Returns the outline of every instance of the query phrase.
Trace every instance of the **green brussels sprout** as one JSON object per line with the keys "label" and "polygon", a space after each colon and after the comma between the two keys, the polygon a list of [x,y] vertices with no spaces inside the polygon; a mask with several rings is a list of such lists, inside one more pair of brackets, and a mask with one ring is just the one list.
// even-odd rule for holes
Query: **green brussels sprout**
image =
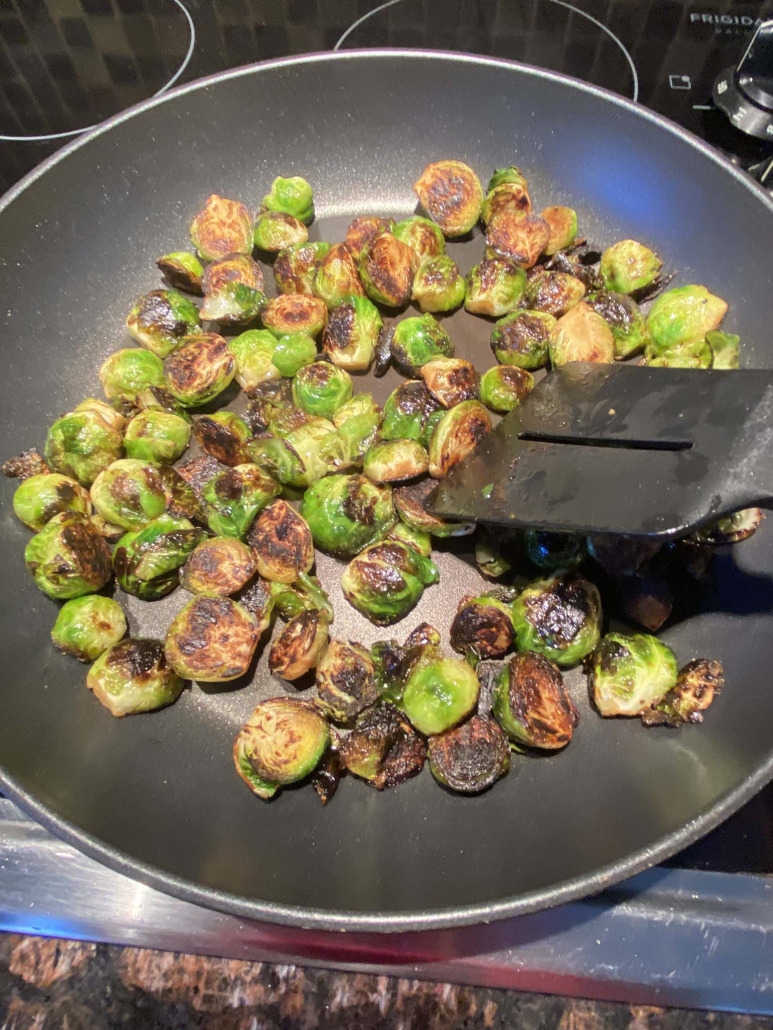
{"label": "green brussels sprout", "polygon": [[309,573],[314,563],[314,545],[310,529],[304,518],[285,500],[277,499],[263,509],[248,532],[247,538],[259,576],[267,580],[290,584],[296,581],[300,573]]}
{"label": "green brussels sprout", "polygon": [[625,294],[632,293],[653,283],[662,268],[662,261],[652,250],[633,240],[621,240],[605,250],[602,255],[599,270],[604,286],[608,290]]}
{"label": "green brussels sprout", "polygon": [[395,224],[391,231],[396,238],[408,246],[416,253],[420,265],[427,258],[437,257],[445,253],[445,238],[442,231],[438,225],[429,219],[421,216],[412,216]]}
{"label": "green brussels sprout", "polygon": [[59,650],[84,662],[93,662],[102,654],[121,640],[127,632],[127,622],[121,606],[113,599],[93,594],[68,600],[60,610],[51,633],[52,641]]}
{"label": "green brussels sprout", "polygon": [[367,451],[377,440],[381,423],[381,414],[372,412],[353,416],[347,419],[337,431],[335,438],[331,440],[329,449],[326,441],[323,447],[325,457],[329,459],[334,471],[341,471],[361,465]]}
{"label": "green brussels sprout", "polygon": [[482,377],[480,383],[480,400],[490,409],[496,412],[505,413],[512,411],[528,394],[533,388],[535,384],[533,375],[528,370],[516,366],[498,365],[487,370]]}
{"label": "green brussels sprout", "polygon": [[557,319],[543,312],[519,311],[500,319],[496,324],[491,336],[491,347],[499,363],[531,370],[542,368],[548,362],[550,338]]}
{"label": "green brussels sprout", "polygon": [[398,520],[384,537],[385,540],[395,540],[410,547],[425,558],[430,558],[432,553],[432,538],[428,531],[413,528],[401,520]]}
{"label": "green brussels sprout", "polygon": [[414,478],[425,473],[428,468],[428,456],[426,451],[416,440],[404,439],[402,440],[386,440],[373,444],[366,453],[363,468],[364,474],[375,483],[383,483],[401,481]]}
{"label": "green brussels sprout", "polygon": [[22,481],[15,491],[13,498],[13,508],[16,515],[25,526],[38,532],[56,515],[62,512],[73,511],[87,516],[91,514],[92,508],[89,493],[73,479],[56,473],[38,473]]}
{"label": "green brussels sprout", "polygon": [[551,571],[562,569],[572,569],[582,564],[587,552],[585,538],[570,533],[555,533],[531,529],[525,533],[525,550],[530,561],[539,568]]}
{"label": "green brussels sprout", "polygon": [[460,462],[477,447],[478,443],[492,430],[492,424],[490,416],[484,405],[475,400],[468,400],[445,412],[435,428],[429,447],[429,473],[434,478],[443,478]]}
{"label": "green brussels sprout", "polygon": [[240,731],[234,743],[233,755],[237,773],[257,796],[267,799],[275,795],[281,787],[305,778],[316,768],[330,743],[330,730],[324,717],[312,703],[297,698],[275,697],[260,703]]}
{"label": "green brussels sprout", "polygon": [[596,707],[602,716],[638,716],[656,705],[677,683],[677,662],[673,651],[655,637],[647,634],[625,634],[613,632],[606,635],[596,649],[591,660],[591,686]]}
{"label": "green brussels sprout", "polygon": [[360,278],[366,294],[373,301],[391,307],[402,307],[410,301],[413,280],[418,264],[418,259],[414,250],[391,234],[386,232],[376,238],[363,250],[358,263]]}
{"label": "green brussels sprout", "polygon": [[550,227],[544,219],[537,215],[506,207],[489,218],[486,231],[486,243],[497,255],[505,257],[526,268],[534,266],[547,245],[550,234]]}
{"label": "green brussels sprout", "polygon": [[658,353],[684,345],[702,341],[707,333],[717,329],[727,310],[727,303],[700,285],[689,285],[669,290],[659,296],[653,303],[647,317],[647,323],[654,351]]}
{"label": "green brussels sprout", "polygon": [[460,602],[450,628],[451,645],[455,651],[465,654],[473,650],[483,659],[500,658],[513,648],[515,637],[512,619],[511,603],[513,599],[513,592],[500,588],[494,588],[476,597],[466,596]]}
{"label": "green brussels sprout", "polygon": [[191,407],[204,405],[220,394],[233,380],[236,370],[236,359],[224,338],[214,333],[202,333],[187,337],[183,343],[167,360],[165,367],[169,392],[184,406]]}
{"label": "green brussels sprout", "polygon": [[391,218],[384,218],[374,215],[363,215],[354,219],[348,227],[344,242],[354,258],[358,263],[363,251],[376,237],[393,231],[395,227],[395,221]]}
{"label": "green brussels sprout", "polygon": [[645,352],[646,364],[653,367],[692,368],[697,369],[707,369],[712,367],[712,349],[705,339],[658,351],[648,346]]}
{"label": "green brussels sprout", "polygon": [[422,312],[447,312],[459,307],[465,299],[465,282],[456,264],[450,256],[444,254],[437,257],[424,259],[413,280],[412,299]]}
{"label": "green brussels sprout", "polygon": [[93,412],[97,414],[112,428],[121,434],[124,430],[126,425],[126,418],[122,413],[104,401],[99,399],[89,397],[78,403],[73,410],[74,413],[89,412]]}
{"label": "green brussels sprout", "polygon": [[364,371],[369,368],[373,360],[380,330],[384,324],[376,306],[365,296],[350,296],[330,309],[327,325],[323,334],[322,343],[324,351],[335,365],[350,371]]}
{"label": "green brussels sprout", "polygon": [[316,546],[338,558],[350,558],[369,545],[382,538],[395,522],[391,487],[376,485],[363,475],[335,474],[320,480],[307,489],[301,502],[300,513],[307,522]]}
{"label": "green brussels sprout", "polygon": [[484,715],[474,715],[464,723],[430,739],[428,748],[430,768],[435,779],[444,786],[458,793],[469,794],[479,793],[489,787],[508,772],[510,765],[510,747],[506,735],[493,719]]}
{"label": "green brussels sprout", "polygon": [[191,593],[212,596],[229,596],[235,594],[248,583],[255,573],[256,565],[250,548],[236,538],[230,537],[213,537],[201,541],[191,553],[182,570],[180,582],[184,589]]}
{"label": "green brussels sprout", "polygon": [[402,439],[425,440],[428,419],[435,412],[441,409],[422,382],[411,380],[400,385],[391,393],[384,405],[384,417],[381,436],[387,440]]}
{"label": "green brussels sprout", "polygon": [[331,419],[340,406],[351,398],[353,388],[352,379],[346,370],[324,361],[317,361],[300,369],[293,378],[292,388],[294,403],[309,415]]}
{"label": "green brussels sprout", "polygon": [[[163,482],[167,497],[167,511],[171,516],[195,519],[200,522],[205,522],[203,506],[198,489],[193,486],[178,469],[170,465],[157,465],[157,471]],[[208,456],[202,456],[187,464],[196,467],[195,462],[202,463],[198,466],[202,473],[202,482],[212,477],[220,468],[219,464]],[[202,472],[209,465],[209,471]]]}
{"label": "green brussels sprout", "polygon": [[368,650],[360,644],[331,639],[316,668],[316,682],[319,705],[328,717],[334,722],[345,725],[351,724],[362,711],[378,700],[379,692],[375,679],[374,666]]}
{"label": "green brussels sprout", "polygon": [[314,295],[313,285],[318,263],[330,251],[330,244],[320,241],[308,241],[291,244],[278,253],[273,265],[273,272],[278,292],[288,294],[302,294],[310,296]]}
{"label": "green brussels sprout", "polygon": [[347,246],[343,242],[332,246],[318,262],[313,285],[314,295],[322,299],[329,309],[352,296],[362,296],[364,292],[359,276],[356,262]]}
{"label": "green brussels sprout", "polygon": [[724,687],[723,667],[721,662],[704,659],[697,659],[690,662],[679,671],[675,685],[658,701],[650,708],[641,713],[643,725],[666,725],[675,727],[685,723],[699,723],[703,721],[703,714]]}
{"label": "green brussels sprout", "polygon": [[446,160],[428,164],[413,187],[418,199],[432,220],[439,225],[446,237],[460,236],[469,232],[479,220],[483,198],[483,191],[478,177],[470,167],[458,160]]}
{"label": "green brussels sprout", "polygon": [[300,572],[296,581],[292,584],[282,584],[275,581],[267,581],[266,585],[270,592],[277,612],[281,618],[290,621],[303,611],[318,611],[324,613],[331,623],[334,618],[334,611],[327,595],[313,575]]}
{"label": "green brussels sprout", "polygon": [[536,651],[563,667],[576,664],[593,651],[600,639],[602,616],[601,600],[596,586],[573,572],[558,571],[550,577],[530,583],[513,602],[512,609],[518,651]]}
{"label": "green brussels sprout", "polygon": [[734,334],[730,334],[715,330],[707,332],[705,339],[711,348],[712,354],[712,368],[719,369],[735,369],[739,367],[740,336]]}
{"label": "green brussels sprout", "polygon": [[765,516],[759,508],[748,508],[704,525],[694,532],[693,537],[698,543],[719,546],[733,544],[749,538],[756,532]]}
{"label": "green brussels sprout", "polygon": [[531,201],[528,191],[527,181],[519,169],[515,166],[509,166],[502,169],[496,169],[487,186],[486,196],[482,210],[482,219],[484,224],[488,224],[489,219],[504,203],[519,210],[527,212],[531,211]]}
{"label": "green brussels sprout", "polygon": [[25,564],[39,589],[51,598],[64,600],[97,592],[109,582],[112,572],[110,551],[105,541],[86,517],[78,512],[64,511],[52,517],[38,533],[28,541],[24,554]]}
{"label": "green brussels sprout", "polygon": [[262,206],[266,210],[286,213],[298,219],[304,223],[309,224],[314,217],[313,190],[309,183],[299,175],[288,178],[277,177],[273,181],[270,192],[263,197]]}
{"label": "green brussels sprout", "polygon": [[124,446],[128,458],[146,462],[170,464],[179,459],[188,446],[191,434],[191,427],[186,418],[160,409],[149,408],[142,411],[131,420],[127,428],[124,439]]}
{"label": "green brussels sprout", "polygon": [[280,484],[258,466],[250,463],[238,465],[216,475],[207,483],[202,492],[206,504],[207,524],[213,533],[220,536],[243,538],[252,524],[256,516],[280,491]]}
{"label": "green brussels sprout", "polygon": [[129,333],[144,348],[163,359],[179,346],[184,337],[196,332],[200,327],[200,319],[198,310],[194,304],[175,290],[156,290],[138,299],[127,317],[126,326]]}
{"label": "green brussels sprout", "polygon": [[527,279],[525,271],[517,265],[505,258],[496,257],[484,260],[472,268],[466,278],[466,292],[464,305],[467,312],[499,318],[516,310],[520,305],[526,289]]}
{"label": "green brussels sprout", "polygon": [[615,356],[620,359],[628,358],[646,346],[650,339],[645,318],[633,298],[624,294],[600,291],[588,296],[587,304],[608,323],[613,333],[615,344]]}
{"label": "green brussels sprout", "polygon": [[550,233],[547,244],[544,249],[545,254],[552,256],[558,251],[570,247],[575,241],[578,230],[577,213],[572,208],[561,206],[551,206],[541,211],[541,216],[548,224],[550,228]]}
{"label": "green brussels sprout", "polygon": [[262,312],[261,317],[264,326],[278,337],[298,332],[314,337],[318,336],[327,323],[327,309],[325,303],[320,298],[297,294],[283,294],[271,300]]}
{"label": "green brussels sprout", "polygon": [[468,535],[475,531],[476,522],[447,521],[431,513],[426,507],[426,501],[436,488],[435,481],[428,479],[414,484],[397,487],[394,492],[394,502],[401,519],[411,528],[428,532],[440,538]]}
{"label": "green brussels sprout", "polygon": [[420,374],[430,394],[445,409],[454,407],[466,400],[478,398],[479,376],[473,365],[463,358],[433,358],[421,367]]}
{"label": "green brussels sprout", "polygon": [[340,748],[340,758],[346,769],[379,790],[395,786],[420,773],[426,759],[427,745],[423,738],[413,730],[410,724],[393,704],[382,701],[361,713],[352,732],[342,742]]}
{"label": "green brussels sprout", "polygon": [[560,271],[543,271],[529,279],[525,297],[529,308],[550,314],[557,318],[563,315],[582,300],[586,292],[585,285],[575,276]]}
{"label": "green brussels sprout", "polygon": [[[121,456],[123,445],[120,430],[115,428],[101,413],[92,409],[81,409],[67,414],[55,421],[48,431],[44,451],[46,460],[53,471],[77,480],[80,485],[88,487],[100,472]],[[124,421],[121,417],[121,427]]]}
{"label": "green brussels sprout", "polygon": [[294,332],[282,336],[276,343],[272,357],[272,362],[282,375],[291,378],[302,368],[314,362],[317,356],[317,345],[310,335],[300,332]]}
{"label": "green brussels sprout", "polygon": [[117,581],[125,592],[146,601],[156,600],[172,592],[177,586],[179,579],[178,569],[185,563],[195,548],[205,537],[205,531],[196,528],[186,519],[164,514],[140,530],[127,533],[118,542],[112,557]]}
{"label": "green brussels sprout", "polygon": [[427,648],[408,676],[402,698],[402,707],[411,723],[419,732],[429,735],[442,733],[463,721],[474,709],[478,700],[480,686],[477,675],[467,662],[453,658],[442,658],[434,648]]}
{"label": "green brussels sprout", "polygon": [[193,253],[180,251],[167,254],[156,259],[156,265],[174,289],[198,295],[202,294],[203,265]]}
{"label": "green brussels sprout", "polygon": [[264,211],[259,214],[254,224],[253,241],[256,248],[269,253],[278,253],[293,245],[302,244],[308,241],[308,230],[302,221],[289,214],[277,211]]}
{"label": "green brussels sprout", "polygon": [[365,415],[372,415],[381,416],[381,409],[370,393],[357,393],[337,409],[332,421],[337,429],[341,429],[345,422],[353,418]]}
{"label": "green brussels sprout", "polygon": [[105,395],[108,400],[134,402],[140,392],[152,386],[162,387],[164,383],[164,368],[161,359],[150,351],[140,348],[126,348],[118,351],[109,356],[100,368],[99,375]]}
{"label": "green brussels sprout", "polygon": [[274,639],[269,654],[269,668],[271,673],[291,682],[303,676],[315,667],[328,643],[329,618],[326,612],[316,609],[307,609],[292,617],[284,628]]}
{"label": "green brussels sprout", "polygon": [[260,432],[267,429],[270,424],[283,412],[293,407],[291,384],[288,380],[281,378],[277,380],[269,380],[249,388],[249,401],[246,409],[243,413],[245,420],[255,433]]}
{"label": "green brussels sprout", "polygon": [[197,417],[193,425],[193,432],[198,443],[202,450],[223,464],[233,467],[241,463],[241,447],[252,435],[248,425],[241,417],[230,411],[221,411]]}
{"label": "green brussels sprout", "polygon": [[526,651],[513,656],[495,680],[492,702],[493,714],[510,738],[518,744],[549,750],[563,749],[569,742],[579,719],[579,713],[565,689],[561,674],[555,664],[539,653]]}
{"label": "green brussels sprout", "polygon": [[157,640],[129,638],[121,641],[110,648],[99,657],[89,671],[86,684],[100,703],[116,717],[153,711],[175,702],[184,689],[184,681],[170,668],[164,655],[163,645]]}
{"label": "green brussels sprout", "polygon": [[615,360],[615,339],[611,328],[603,317],[595,312],[586,302],[582,301],[557,321],[551,332],[549,352],[551,363],[555,368],[574,361],[609,363]]}
{"label": "green brussels sprout", "polygon": [[204,261],[215,261],[236,253],[248,254],[252,252],[253,242],[252,219],[246,205],[212,193],[207,199],[204,209],[195,216],[190,228],[190,236],[196,250]]}
{"label": "green brussels sprout", "polygon": [[273,364],[273,357],[278,341],[275,335],[268,330],[251,329],[229,339],[228,345],[236,363],[235,379],[243,389],[250,391],[271,380],[281,378],[282,372]]}
{"label": "green brussels sprout", "polygon": [[439,572],[434,563],[404,544],[393,541],[372,544],[351,560],[344,571],[341,581],[342,590],[349,603],[376,625],[389,625],[402,619],[420,600],[425,586],[438,582]]}
{"label": "green brussels sprout", "polygon": [[170,624],[165,637],[164,648],[167,663],[182,677],[200,682],[226,682],[243,676],[248,670],[259,639],[257,619],[245,608],[230,598],[198,595],[189,601],[177,614]]}
{"label": "green brussels sprout", "polygon": [[430,313],[406,318],[395,324],[389,329],[391,354],[396,365],[403,374],[410,377],[418,375],[422,366],[435,357],[453,357],[454,349],[448,332]]}
{"label": "green brussels sprout", "polygon": [[133,459],[118,459],[98,475],[91,488],[91,498],[96,511],[109,522],[128,530],[140,528],[165,512],[167,505],[167,497],[164,485],[156,466]]}
{"label": "green brussels sprout", "polygon": [[249,322],[256,318],[267,302],[263,291],[264,281],[261,269],[249,254],[235,254],[210,264],[205,272],[203,280],[204,302],[199,312],[202,319],[219,322],[225,325],[234,325]]}
{"label": "green brussels sprout", "polygon": [[332,423],[323,418],[312,418],[288,434],[286,438],[286,443],[300,462],[300,466],[292,478],[287,480],[288,485],[298,488],[307,488],[333,470],[335,459],[335,450],[329,450],[331,444],[336,443],[338,433]]}

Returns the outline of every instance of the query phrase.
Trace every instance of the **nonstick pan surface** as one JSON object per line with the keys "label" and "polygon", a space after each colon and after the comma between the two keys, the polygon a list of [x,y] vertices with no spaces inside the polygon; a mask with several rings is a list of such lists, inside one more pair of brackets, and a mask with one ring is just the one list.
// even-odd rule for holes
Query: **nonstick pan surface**
{"label": "nonstick pan surface", "polygon": [[[310,789],[287,790],[270,805],[256,799],[235,775],[230,755],[233,735],[260,698],[295,689],[269,677],[265,646],[251,683],[194,686],[173,706],[155,715],[115,720],[85,690],[85,667],[55,652],[48,637],[56,610],[25,573],[22,554],[28,533],[11,514],[12,481],[1,486],[0,697],[0,787],[52,830],[107,863],[153,886],[204,904],[262,919],[337,929],[399,930],[465,924],[525,912],[599,890],[679,850],[725,818],[773,776],[773,552],[770,526],[715,561],[715,588],[687,587],[663,636],[682,662],[700,656],[720,658],[728,685],[700,727],[645,730],[638,720],[601,720],[589,706],[584,678],[576,671],[566,678],[582,718],[571,746],[553,758],[515,757],[511,774],[486,794],[467,799],[444,792],[428,772],[383,795],[350,778],[325,809]],[[161,285],[153,263],[159,254],[185,247],[188,222],[211,191],[235,197],[256,208],[275,174],[304,174],[314,184],[318,215],[312,237],[340,240],[351,217],[368,212],[405,216],[416,207],[411,185],[428,161],[456,156],[473,166],[485,182],[494,167],[517,162],[528,178],[536,207],[563,202],[577,208],[582,232],[601,245],[629,236],[655,246],[681,283],[701,282],[731,302],[725,328],[741,334],[745,366],[773,366],[772,202],[760,190],[685,132],[626,101],[564,77],[505,62],[432,53],[385,51],[290,59],[220,75],[134,109],[54,157],[8,194],[0,206],[0,454],[4,458],[44,441],[47,425],[85,396],[99,392],[97,370],[108,353],[129,343],[123,320],[136,296]],[[438,550],[441,580],[404,621],[385,633],[361,619],[340,595],[340,565],[320,555],[318,572],[336,607],[335,636],[370,642],[386,635],[400,638],[425,618],[447,633],[458,599],[482,583],[464,544]],[[459,353],[483,369],[493,364],[487,322],[457,313],[448,323]],[[155,605],[127,600],[133,634],[159,636],[186,596],[180,591]],[[465,270],[483,253],[482,236],[449,248]],[[383,381],[364,376],[355,384],[383,400],[399,380],[392,371]]]}

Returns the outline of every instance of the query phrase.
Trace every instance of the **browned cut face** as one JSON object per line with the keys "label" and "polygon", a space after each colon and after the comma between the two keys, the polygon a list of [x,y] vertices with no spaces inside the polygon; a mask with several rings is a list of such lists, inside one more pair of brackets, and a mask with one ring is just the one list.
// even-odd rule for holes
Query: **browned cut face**
{"label": "browned cut face", "polygon": [[327,309],[325,303],[318,298],[299,294],[284,294],[269,302],[261,316],[264,326],[281,335],[296,332],[303,332],[315,337],[327,322]]}
{"label": "browned cut face", "polygon": [[[455,235],[464,230],[460,225],[469,221],[468,213],[471,209],[480,207],[480,185],[471,169],[460,162],[452,161],[441,161],[428,165],[415,185],[414,188],[423,206],[430,216],[447,235]],[[472,223],[478,219],[476,210]]]}
{"label": "browned cut face", "polygon": [[16,456],[9,459],[0,466],[0,471],[9,478],[17,478],[24,480],[34,475],[49,473],[50,469],[44,459],[34,447]]}
{"label": "browned cut face", "polygon": [[73,557],[73,572],[77,568],[78,573],[84,580],[98,589],[109,581],[112,574],[111,553],[107,543],[87,519],[80,517],[73,517],[62,531],[62,542]]}
{"label": "browned cut face", "polygon": [[256,290],[262,290],[264,285],[264,277],[259,265],[247,254],[232,254],[220,260],[213,262],[205,269],[203,280],[203,287],[205,294],[214,293],[231,283],[240,283]]}
{"label": "browned cut face", "polygon": [[255,571],[255,565],[250,550],[238,540],[229,538],[216,538],[205,541],[196,548],[184,566],[182,584],[187,589],[195,593],[206,593],[221,596],[228,596],[237,592],[251,579]]}
{"label": "browned cut face", "polygon": [[489,716],[474,715],[463,724],[430,739],[429,744],[429,757],[433,772],[438,779],[452,790],[463,793],[477,793],[489,787],[508,770],[510,762],[510,751],[508,739],[499,725]]}
{"label": "browned cut face", "polygon": [[[444,429],[438,455],[433,455],[434,461],[430,466],[430,474],[435,478],[441,478],[447,475],[453,468],[473,451],[481,440],[491,431],[492,425],[488,411],[481,405],[471,401],[471,407],[462,412],[461,409],[453,409],[444,418],[452,417],[452,424]],[[441,424],[436,432],[444,428]]]}
{"label": "browned cut face", "polygon": [[143,298],[137,317],[137,321],[140,326],[147,329],[155,329],[167,336],[176,337],[183,337],[188,331],[189,327],[187,322],[176,317],[169,301],[163,291],[153,291]]}
{"label": "browned cut face", "polygon": [[297,679],[315,666],[322,651],[327,643],[327,617],[317,609],[309,609],[296,615],[274,641],[269,656],[269,667],[271,672],[291,681]]}
{"label": "browned cut face", "polygon": [[486,238],[487,244],[500,254],[527,268],[534,265],[547,244],[550,233],[549,224],[538,215],[530,214],[516,213],[508,209],[490,220],[487,227]]}
{"label": "browned cut face", "polygon": [[191,226],[191,234],[199,251],[209,260],[224,258],[233,253],[248,253],[251,249],[251,234],[252,220],[249,212],[244,204],[213,194],[207,200],[205,208],[195,217]]}
{"label": "browned cut face", "polygon": [[561,272],[544,272],[539,276],[536,288],[531,296],[532,308],[559,317],[581,300],[585,294],[585,286],[579,279]]}
{"label": "browned cut face", "polygon": [[360,216],[353,221],[348,228],[344,242],[355,260],[359,260],[362,253],[375,238],[385,232],[389,231],[394,225],[394,221],[390,219],[385,219],[378,216]]}
{"label": "browned cut face", "polygon": [[331,355],[338,351],[346,351],[353,343],[356,324],[355,306],[349,302],[344,302],[335,306],[329,314],[328,323],[325,329],[323,339],[323,348],[325,352]]}
{"label": "browned cut face", "polygon": [[550,749],[563,747],[570,741],[573,730],[579,719],[579,714],[564,687],[561,675],[556,666],[545,657],[534,652],[523,652],[513,657],[508,667],[509,707],[513,718],[524,726],[531,743],[535,746]]}
{"label": "browned cut face", "polygon": [[143,686],[156,681],[160,671],[165,671],[167,667],[163,646],[160,641],[148,639],[127,639],[114,646],[107,655],[106,665],[117,672],[120,677],[127,681],[131,680],[138,686]]}
{"label": "browned cut face", "polygon": [[450,638],[453,649],[463,654],[474,647],[483,658],[495,658],[503,656],[512,648],[514,640],[514,632],[511,618],[503,611],[495,606],[463,600],[450,627]]}
{"label": "browned cut face", "polygon": [[175,392],[183,395],[202,392],[222,378],[232,374],[235,369],[235,359],[225,340],[216,333],[189,335],[188,341],[171,354],[164,365],[168,382]]}
{"label": "browned cut face", "polygon": [[298,578],[299,573],[309,572],[314,562],[314,548],[310,529],[304,518],[287,502],[281,499],[273,502],[262,511],[250,529],[247,539],[252,550],[259,574],[267,579],[290,584]]}
{"label": "browned cut face", "polygon": [[526,617],[542,638],[550,641],[551,645],[562,648],[570,645],[589,620],[595,618],[597,614],[581,578],[570,573],[553,580],[549,588],[538,592],[525,598]]}
{"label": "browned cut face", "polygon": [[197,441],[202,449],[219,462],[231,467],[240,463],[240,451],[243,440],[230,426],[207,416],[201,416],[194,422],[193,431]]}
{"label": "browned cut face", "polygon": [[204,681],[223,681],[236,678],[247,671],[258,640],[257,624],[251,614],[228,598],[199,596],[188,604],[178,615],[170,627],[166,643],[166,653],[169,661],[179,674],[192,679]]}
{"label": "browned cut face", "polygon": [[201,278],[177,260],[164,256],[156,260],[157,266],[172,288],[199,296],[202,292],[202,283]]}
{"label": "browned cut face", "polygon": [[427,387],[434,398],[445,408],[452,408],[463,401],[478,398],[479,375],[471,363],[463,359],[441,358],[429,362],[422,367],[421,373]]}
{"label": "browned cut face", "polygon": [[318,267],[318,276],[328,275],[335,281],[339,291],[357,295],[364,295],[364,290],[360,281],[357,266],[351,252],[345,243],[339,243],[332,246],[328,252],[320,261]]}
{"label": "browned cut face", "polygon": [[416,268],[416,255],[414,251],[391,234],[385,233],[377,238],[368,249],[364,257],[367,275],[378,293],[383,297],[385,302],[393,306],[401,306],[408,303],[411,297],[413,278]]}
{"label": "browned cut face", "polygon": [[378,699],[378,688],[376,684],[373,664],[368,650],[357,644],[331,640],[317,666],[316,681],[318,697],[323,706],[333,720],[346,724],[350,722],[363,710]]}

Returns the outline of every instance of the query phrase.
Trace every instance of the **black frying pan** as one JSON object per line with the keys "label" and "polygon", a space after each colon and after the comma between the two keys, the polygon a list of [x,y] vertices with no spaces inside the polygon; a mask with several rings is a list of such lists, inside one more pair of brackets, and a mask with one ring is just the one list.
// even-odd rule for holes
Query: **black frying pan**
{"label": "black frying pan", "polygon": [[[59,835],[134,877],[197,902],[264,919],[334,928],[393,930],[469,923],[525,912],[597,890],[679,850],[728,816],[773,776],[773,589],[773,551],[769,529],[718,559],[716,591],[693,592],[663,636],[683,661],[703,655],[724,661],[728,685],[701,727],[646,731],[637,720],[601,720],[590,708],[581,674],[567,677],[582,718],[567,752],[548,758],[517,758],[510,776],[480,798],[453,797],[434,784],[429,772],[383,795],[350,778],[325,810],[310,789],[287,791],[269,805],[254,798],[233,772],[230,752],[233,735],[259,698],[295,688],[269,680],[264,650],[252,685],[194,688],[161,714],[115,720],[88,694],[83,666],[56,653],[48,640],[56,606],[38,593],[22,564],[26,532],[9,509],[14,483],[4,482],[2,509],[0,787]],[[290,59],[216,76],[139,107],[57,154],[7,195],[0,206],[1,456],[41,443],[52,419],[98,388],[97,369],[107,354],[128,342],[122,323],[135,296],[160,285],[152,260],[184,245],[188,223],[209,191],[240,198],[255,207],[275,174],[304,174],[313,182],[318,205],[314,236],[336,239],[357,212],[406,214],[415,207],[411,184],[428,161],[455,156],[473,165],[485,181],[494,166],[517,161],[528,177],[536,204],[567,203],[578,209],[582,231],[602,245],[627,235],[655,245],[682,283],[702,282],[732,302],[726,328],[742,335],[744,364],[771,367],[773,203],[757,187],[681,129],[617,97],[551,73],[481,58],[389,51]],[[441,582],[393,633],[400,638],[424,618],[447,630],[457,599],[481,584],[469,558],[440,550]],[[346,605],[337,588],[340,565],[320,557],[319,572],[337,607],[336,635],[371,641],[383,635]],[[486,323],[461,314],[449,322],[459,353],[484,368],[492,364]],[[180,592],[150,606],[128,599],[133,632],[160,634],[182,600]],[[483,251],[479,237],[450,249],[466,269]],[[359,382],[382,400],[398,380]]]}

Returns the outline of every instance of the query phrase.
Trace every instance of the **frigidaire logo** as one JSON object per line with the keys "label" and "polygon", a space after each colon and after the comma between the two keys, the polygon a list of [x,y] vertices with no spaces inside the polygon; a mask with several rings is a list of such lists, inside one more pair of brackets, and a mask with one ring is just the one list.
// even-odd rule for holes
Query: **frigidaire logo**
{"label": "frigidaire logo", "polygon": [[696,22],[705,23],[723,27],[753,28],[761,24],[762,20],[760,17],[754,17],[747,15],[719,13],[710,11],[692,11],[690,14],[690,23]]}

